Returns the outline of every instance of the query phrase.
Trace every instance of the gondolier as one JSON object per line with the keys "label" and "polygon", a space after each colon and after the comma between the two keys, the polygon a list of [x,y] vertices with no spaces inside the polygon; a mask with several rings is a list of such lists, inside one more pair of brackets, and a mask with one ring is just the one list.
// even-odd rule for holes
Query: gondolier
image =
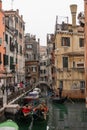
{"label": "gondolier", "polygon": [[61,99],[62,95],[62,89],[63,91],[62,86],[61,86],[57,89],[59,89],[59,96]]}

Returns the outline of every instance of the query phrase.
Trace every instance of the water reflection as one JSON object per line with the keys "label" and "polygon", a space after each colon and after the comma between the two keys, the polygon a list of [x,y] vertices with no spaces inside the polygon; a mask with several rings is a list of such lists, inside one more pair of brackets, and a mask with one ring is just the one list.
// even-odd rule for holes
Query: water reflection
{"label": "water reflection", "polygon": [[57,105],[59,104],[55,105],[53,104],[51,105],[50,103],[50,117],[48,125],[49,125],[50,130],[87,130],[87,110],[85,108],[85,103],[79,103],[71,104],[73,103],[69,103],[62,105]]}
{"label": "water reflection", "polygon": [[59,130],[60,127],[61,129],[65,126],[63,124],[66,122],[67,125],[67,122],[65,121],[68,115],[68,111],[67,106],[66,107],[63,103],[62,105],[60,104],[50,104],[50,113],[49,117],[50,115],[48,125],[50,130],[56,129],[54,130]]}

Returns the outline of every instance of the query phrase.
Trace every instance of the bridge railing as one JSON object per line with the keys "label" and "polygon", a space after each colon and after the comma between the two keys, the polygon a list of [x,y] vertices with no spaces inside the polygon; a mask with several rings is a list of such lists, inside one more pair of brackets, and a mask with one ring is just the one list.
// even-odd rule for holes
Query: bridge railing
{"label": "bridge railing", "polygon": [[39,86],[41,84],[45,84],[50,87],[51,85],[50,84],[52,83],[45,81],[39,81],[35,83],[34,86],[35,87]]}

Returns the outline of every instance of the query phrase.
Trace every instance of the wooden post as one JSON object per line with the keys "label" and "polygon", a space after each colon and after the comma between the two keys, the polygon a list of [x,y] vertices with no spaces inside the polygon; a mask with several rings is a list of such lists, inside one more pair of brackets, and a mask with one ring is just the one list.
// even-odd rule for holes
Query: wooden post
{"label": "wooden post", "polygon": [[6,82],[7,78],[7,75],[6,78],[3,80],[5,80],[4,84],[5,90],[4,88],[3,100],[3,106],[4,108],[7,104],[7,90],[6,92],[7,80]]}

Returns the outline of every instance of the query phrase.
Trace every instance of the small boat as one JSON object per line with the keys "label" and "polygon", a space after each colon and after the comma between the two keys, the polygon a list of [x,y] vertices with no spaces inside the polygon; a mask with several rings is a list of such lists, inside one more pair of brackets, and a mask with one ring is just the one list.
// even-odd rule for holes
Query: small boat
{"label": "small boat", "polygon": [[55,103],[61,104],[65,102],[67,99],[67,97],[68,96],[64,97],[59,98],[61,97],[57,97],[53,96],[55,97],[51,97],[52,102]]}
{"label": "small boat", "polygon": [[16,122],[15,122],[11,120],[6,120],[8,121],[5,121],[1,123],[0,124],[0,130],[19,130],[19,128]]}
{"label": "small boat", "polygon": [[6,119],[10,119],[15,120],[16,114],[20,108],[20,105],[18,104],[9,104],[5,106],[4,113]]}
{"label": "small boat", "polygon": [[41,89],[39,88],[34,88],[33,91],[37,91],[40,95],[41,92]]}

